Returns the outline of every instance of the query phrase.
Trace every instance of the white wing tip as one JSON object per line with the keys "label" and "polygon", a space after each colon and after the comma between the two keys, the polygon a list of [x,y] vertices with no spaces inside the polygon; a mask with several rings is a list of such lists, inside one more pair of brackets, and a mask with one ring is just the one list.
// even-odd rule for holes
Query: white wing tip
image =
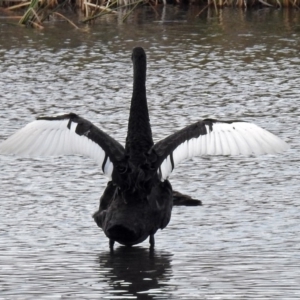
{"label": "white wing tip", "polygon": [[279,138],[278,145],[275,146],[274,151],[277,153],[281,153],[290,149],[290,145],[288,144],[284,141],[280,139]]}

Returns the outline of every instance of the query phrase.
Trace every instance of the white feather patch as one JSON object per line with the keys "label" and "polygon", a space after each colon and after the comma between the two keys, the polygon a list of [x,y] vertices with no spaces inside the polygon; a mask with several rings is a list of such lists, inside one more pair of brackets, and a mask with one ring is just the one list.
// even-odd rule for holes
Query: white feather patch
{"label": "white feather patch", "polygon": [[[207,134],[185,141],[176,148],[173,153],[174,168],[181,162],[196,155],[245,155],[247,156],[252,155],[273,154],[282,152],[288,149],[289,147],[285,142],[273,134],[252,123],[241,122],[225,123],[213,123],[213,130],[209,131],[209,126],[206,126]],[[163,162],[160,167],[162,172],[162,180],[167,179],[173,169],[169,155]]]}
{"label": "white feather patch", "polygon": [[[105,156],[104,150],[97,144],[85,136],[76,134],[77,123],[71,122],[70,130],[68,127],[69,119],[65,120],[37,120],[28,124],[0,144],[0,154],[13,154],[27,157],[46,156],[53,156],[77,154],[89,157],[93,159],[102,167]],[[114,166],[108,158],[104,168],[104,174],[110,177]]]}

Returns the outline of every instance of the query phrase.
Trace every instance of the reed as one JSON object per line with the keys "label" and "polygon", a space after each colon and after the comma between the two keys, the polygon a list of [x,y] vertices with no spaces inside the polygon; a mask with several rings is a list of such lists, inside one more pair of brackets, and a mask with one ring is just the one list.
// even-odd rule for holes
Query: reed
{"label": "reed", "polygon": [[[145,4],[145,0],[108,0],[101,5],[99,5],[93,4],[89,2],[86,2],[91,0],[85,0],[84,4],[85,8],[84,12],[86,17],[80,22],[84,23],[87,23],[106,14],[112,13],[117,15],[117,9],[127,8],[128,10],[124,15],[122,18],[122,21],[125,21],[138,5],[140,5]],[[153,4],[147,0],[147,4],[152,6]],[[157,1],[159,0],[155,0],[153,1]]]}
{"label": "reed", "polygon": [[29,6],[22,18],[20,19],[19,24],[23,24],[25,25],[29,23],[36,26],[39,25],[34,21],[37,20],[40,22],[40,19],[38,15],[36,10],[37,10],[39,2],[39,0],[32,0],[29,4]]}
{"label": "reed", "polygon": [[123,6],[127,7],[131,5],[136,5],[137,3],[150,4],[155,6],[161,4],[185,4],[208,5],[214,7],[246,7],[263,6],[286,7],[293,7],[298,9],[300,6],[300,0],[70,0],[66,1],[56,0],[41,0],[37,1],[11,0],[0,0],[0,7],[10,10],[18,9],[27,6],[32,6],[31,2],[38,2],[42,5],[50,8],[54,8],[66,2],[70,5],[75,6],[83,11],[88,10],[93,6],[98,6],[102,9],[109,7],[119,7]]}
{"label": "reed", "polygon": [[65,0],[59,4],[57,0],[30,0],[32,1],[15,4],[6,8],[7,11],[17,10],[26,7],[25,13],[19,19],[19,25],[31,26],[39,29],[43,29],[42,23],[51,16],[56,16],[65,20],[69,22],[74,28],[79,29],[73,22],[57,11],[64,6],[69,3],[69,0]]}
{"label": "reed", "polygon": [[16,18],[20,18],[19,24],[35,27],[41,29],[43,28],[43,22],[51,16],[62,18],[69,22],[74,28],[79,29],[77,25],[66,17],[65,16],[62,10],[67,6],[71,6],[82,11],[84,16],[80,23],[88,23],[107,14],[117,15],[117,10],[121,8],[126,8],[127,10],[122,19],[124,22],[135,9],[138,5],[150,5],[155,11],[155,6],[168,3],[179,4],[186,4],[188,3],[196,5],[202,5],[200,10],[196,16],[202,15],[208,8],[212,8],[217,13],[222,7],[236,7],[244,9],[258,7],[283,8],[300,8],[300,0],[32,0],[28,1],[24,0],[0,0],[0,7],[2,11],[6,11],[10,18],[12,18],[11,13],[13,11],[26,9],[24,14],[20,17],[15,16]]}

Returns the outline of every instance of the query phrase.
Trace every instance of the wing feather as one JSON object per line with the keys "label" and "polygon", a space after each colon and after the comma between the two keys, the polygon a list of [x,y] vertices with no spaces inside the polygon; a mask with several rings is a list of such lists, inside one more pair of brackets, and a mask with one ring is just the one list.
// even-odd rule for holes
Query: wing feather
{"label": "wing feather", "polygon": [[208,152],[208,147],[209,139],[208,141],[209,136],[207,134],[205,135],[200,135],[198,140],[198,148],[197,146],[198,151],[200,154],[201,155],[206,155]]}
{"label": "wing feather", "polygon": [[124,147],[108,135],[88,121],[72,113],[56,117],[46,117],[38,119],[28,124],[0,144],[0,154],[12,154],[31,157],[40,156],[66,155],[77,154],[89,157],[95,160],[101,167],[107,155],[107,158],[104,168],[104,173],[109,176],[112,174],[114,163],[123,158],[124,154]]}
{"label": "wing feather", "polygon": [[221,130],[220,134],[220,138],[222,146],[222,151],[223,149],[222,154],[225,155],[229,155],[231,152],[229,139],[230,139],[227,133],[229,131],[227,130]]}
{"label": "wing feather", "polygon": [[220,137],[222,134],[223,133],[219,131],[215,131],[215,142],[216,146],[215,153],[217,155],[221,155],[223,154],[223,150],[221,142],[221,137]]}
{"label": "wing feather", "polygon": [[[199,155],[255,155],[279,153],[290,148],[287,144],[278,137],[254,124],[241,121],[219,121],[211,119],[206,120],[195,123],[171,135],[155,144],[152,149],[156,154],[158,158],[156,163],[157,171],[160,167],[162,180],[166,179],[178,164],[186,159]],[[170,158],[172,154],[173,160],[173,166]]]}

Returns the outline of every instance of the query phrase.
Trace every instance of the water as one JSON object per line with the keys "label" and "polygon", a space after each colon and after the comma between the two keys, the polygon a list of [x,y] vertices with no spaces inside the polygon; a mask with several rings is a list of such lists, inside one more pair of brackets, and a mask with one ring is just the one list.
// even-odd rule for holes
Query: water
{"label": "water", "polygon": [[299,12],[261,10],[249,12],[223,10],[217,18],[212,11],[195,18],[196,11],[169,6],[163,11],[158,8],[158,16],[150,9],[139,10],[123,25],[111,17],[98,21],[85,32],[75,31],[66,23],[47,24],[45,30],[39,31],[14,27],[2,19],[0,25],[0,54],[1,140],[38,116],[75,112],[91,121],[123,143],[125,138],[132,82],[131,49],[137,45],[144,46],[149,57],[147,88],[153,134],[156,141],[179,129],[202,118],[240,119],[251,121],[277,134],[291,145],[291,149],[283,154],[249,158],[207,157],[185,162],[171,174],[170,181],[175,189],[203,201],[203,207],[175,207],[169,226],[156,234],[156,250],[151,254],[147,241],[130,249],[116,245],[113,256],[108,252],[108,240],[94,223],[91,216],[98,206],[98,200],[106,184],[106,180],[92,160],[75,157],[25,159],[1,156],[0,231],[0,299],[273,299],[300,299],[300,268],[299,147],[299,97],[300,59]]}

